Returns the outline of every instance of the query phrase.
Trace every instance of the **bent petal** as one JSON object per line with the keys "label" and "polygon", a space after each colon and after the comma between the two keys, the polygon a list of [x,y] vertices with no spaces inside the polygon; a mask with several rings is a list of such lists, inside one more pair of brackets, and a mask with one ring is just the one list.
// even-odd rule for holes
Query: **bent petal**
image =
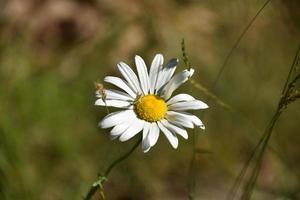
{"label": "bent petal", "polygon": [[168,111],[167,113],[167,117],[172,123],[172,120],[176,122],[177,121],[181,122],[182,120],[185,123],[190,124],[188,125],[192,124],[192,127],[189,127],[182,124],[184,126],[190,128],[194,128],[194,125],[202,129],[205,129],[205,127],[202,121],[196,116],[189,113],[183,112]]}
{"label": "bent petal", "polygon": [[172,111],[168,111],[166,117],[167,120],[172,123],[178,126],[183,126],[189,128],[194,128],[194,125],[192,121],[190,120],[186,120],[188,119],[181,115],[180,115],[176,112]]}
{"label": "bent petal", "polygon": [[166,66],[163,67],[160,71],[158,75],[157,84],[156,82],[155,90],[156,92],[160,90],[172,77],[176,69],[176,65],[178,64],[178,59],[176,59],[174,58],[169,61]]}
{"label": "bent petal", "polygon": [[174,132],[179,135],[181,135],[184,139],[188,139],[188,135],[187,131],[183,128],[181,127],[183,126],[177,126],[172,124],[167,121],[168,120],[163,119],[162,121],[161,119],[161,123],[168,129],[173,131],[171,132]]}
{"label": "bent petal", "polygon": [[173,77],[171,79],[164,87],[160,92],[160,95],[166,100],[170,98],[172,94],[175,90],[189,79],[193,74],[194,70],[192,69],[188,70],[185,70],[177,74]]}

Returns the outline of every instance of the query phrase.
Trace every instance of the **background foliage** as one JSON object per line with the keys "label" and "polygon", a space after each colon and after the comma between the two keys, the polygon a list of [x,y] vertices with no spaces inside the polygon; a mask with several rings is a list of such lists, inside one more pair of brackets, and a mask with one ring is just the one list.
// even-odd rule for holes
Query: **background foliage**
{"label": "background foliage", "polygon": [[[118,75],[115,65],[121,60],[133,66],[133,56],[139,53],[149,64],[156,53],[162,52],[167,60],[178,56],[182,61],[180,42],[185,37],[189,58],[196,71],[194,79],[197,83],[210,89],[228,52],[247,24],[265,2],[261,0],[212,0],[208,1],[188,0],[143,1],[135,0],[114,1],[104,0],[7,0],[0,2],[0,199],[20,199],[24,200],[81,199],[98,173],[104,170],[108,164],[124,151],[133,145],[134,141],[123,143],[109,140],[108,131],[99,129],[96,125],[106,113],[105,109],[94,106],[94,82],[102,80],[105,75]],[[250,28],[232,55],[213,93],[227,105],[223,106],[212,100],[210,107],[203,119],[207,127],[206,131],[197,130],[198,137],[196,143],[197,148],[195,178],[195,196],[201,199],[223,199],[275,110],[286,77],[299,41],[300,3],[296,0],[273,0],[265,8]],[[105,187],[107,199],[186,199],[188,195],[189,163],[192,156],[192,140],[180,140],[179,150],[173,150],[162,134],[157,145],[146,155],[139,149],[125,162],[116,168]],[[277,124],[265,158],[258,184],[253,199],[300,199],[299,113],[299,102],[296,102],[283,114]],[[192,90],[193,96],[205,100],[208,96],[193,85],[186,84],[181,90]],[[181,61],[179,70],[185,68]]]}

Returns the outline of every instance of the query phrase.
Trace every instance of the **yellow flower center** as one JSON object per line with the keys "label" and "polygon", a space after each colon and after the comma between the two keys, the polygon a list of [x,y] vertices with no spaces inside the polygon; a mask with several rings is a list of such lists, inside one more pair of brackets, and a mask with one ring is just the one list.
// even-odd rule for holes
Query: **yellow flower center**
{"label": "yellow flower center", "polygon": [[149,122],[155,122],[160,120],[164,118],[167,111],[167,105],[163,98],[160,97],[155,95],[147,95],[140,98],[135,105],[135,110],[139,118]]}

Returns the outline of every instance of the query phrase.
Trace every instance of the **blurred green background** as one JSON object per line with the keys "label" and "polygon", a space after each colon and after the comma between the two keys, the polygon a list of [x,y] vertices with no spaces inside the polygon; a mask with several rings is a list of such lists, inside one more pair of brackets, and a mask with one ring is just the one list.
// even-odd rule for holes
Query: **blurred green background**
{"label": "blurred green background", "polygon": [[[134,144],[136,138],[124,143],[110,140],[108,136],[109,130],[102,130],[96,126],[106,113],[105,108],[94,106],[94,82],[103,80],[106,75],[119,75],[116,69],[116,63],[123,61],[133,66],[134,55],[140,54],[149,65],[156,53],[163,53],[166,60],[175,57],[181,58],[181,39],[185,38],[190,61],[196,70],[194,81],[210,89],[225,58],[240,34],[265,1],[261,0],[173,0],[153,0],[149,1],[131,0],[116,1],[107,0],[0,0],[0,200],[34,200],[81,199],[97,176],[115,159]],[[132,156],[114,170],[105,186],[106,199],[136,199],[188,199],[188,186],[193,176],[196,181],[194,195],[196,199],[224,199],[230,187],[273,114],[300,38],[300,2],[296,0],[273,0],[262,12],[243,38],[227,64],[223,74],[217,83],[214,94],[229,106],[229,110],[214,101],[210,101],[210,107],[204,115],[201,111],[195,114],[202,116],[207,130],[196,130],[197,138],[196,145],[200,152],[196,156],[196,167],[192,176],[188,174],[193,145],[191,133],[188,141],[180,139],[179,148],[174,151],[162,134],[158,143],[149,153],[144,154],[139,147]],[[299,101],[289,106],[277,123],[253,199],[300,199],[300,154]],[[207,99],[207,95],[192,85],[186,84],[180,91],[191,90],[193,96],[203,100]],[[185,69],[182,61],[177,70]]]}

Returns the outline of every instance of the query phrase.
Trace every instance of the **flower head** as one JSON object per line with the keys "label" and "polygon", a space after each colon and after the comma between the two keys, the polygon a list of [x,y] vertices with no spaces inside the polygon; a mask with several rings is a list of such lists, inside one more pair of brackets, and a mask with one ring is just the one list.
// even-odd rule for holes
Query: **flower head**
{"label": "flower head", "polygon": [[98,125],[103,128],[113,128],[110,132],[112,139],[119,138],[120,141],[127,141],[142,131],[142,147],[144,152],[149,151],[156,143],[161,132],[167,137],[173,148],[178,148],[178,141],[177,134],[186,139],[189,137],[185,128],[194,128],[195,126],[205,130],[205,128],[201,120],[196,116],[186,112],[188,110],[208,109],[208,105],[186,93],[178,94],[171,98],[172,94],[177,88],[188,80],[194,74],[194,69],[185,70],[173,76],[178,63],[178,59],[171,59],[164,67],[163,62],[164,60],[162,54],[157,54],[153,60],[149,72],[143,59],[139,56],[135,56],[135,63],[137,71],[137,75],[126,63],[120,62],[117,66],[124,79],[116,77],[110,76],[105,77],[104,81],[112,84],[121,89],[122,91],[111,89],[104,89],[105,99],[99,91],[96,92],[97,99],[94,105],[105,106],[109,106],[124,109],[122,110],[108,114]]}

